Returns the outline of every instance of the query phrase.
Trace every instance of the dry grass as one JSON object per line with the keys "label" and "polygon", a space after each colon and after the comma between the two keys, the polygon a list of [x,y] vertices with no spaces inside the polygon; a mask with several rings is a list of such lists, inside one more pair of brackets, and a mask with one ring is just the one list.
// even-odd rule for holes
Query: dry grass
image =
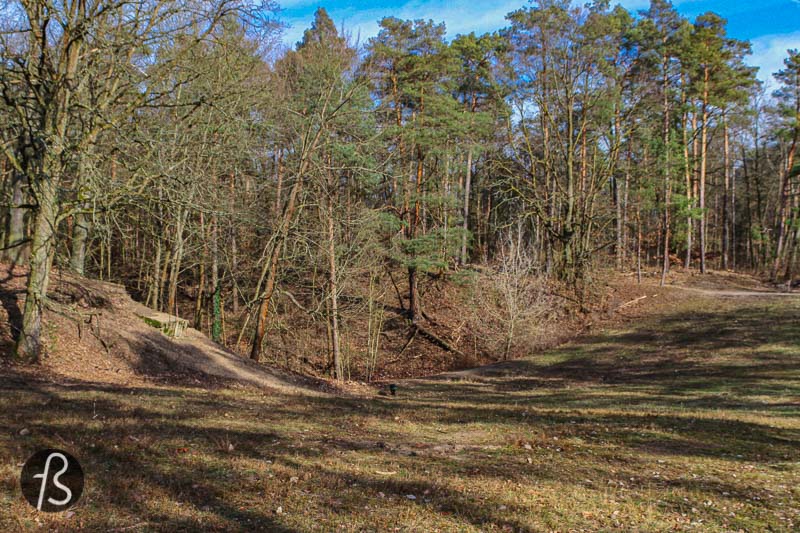
{"label": "dry grass", "polygon": [[[16,380],[7,369],[0,390],[0,530],[183,531],[584,531],[613,530],[792,531],[800,527],[800,340],[796,319],[800,307],[795,300],[692,299],[676,302],[649,319],[632,321],[543,354],[455,377],[401,383],[397,397],[315,398],[270,394],[249,389],[156,386],[135,389],[86,385],[65,386]],[[87,489],[72,516],[36,514],[19,496],[18,467],[35,449],[51,446],[65,448],[80,459],[87,474]]]}

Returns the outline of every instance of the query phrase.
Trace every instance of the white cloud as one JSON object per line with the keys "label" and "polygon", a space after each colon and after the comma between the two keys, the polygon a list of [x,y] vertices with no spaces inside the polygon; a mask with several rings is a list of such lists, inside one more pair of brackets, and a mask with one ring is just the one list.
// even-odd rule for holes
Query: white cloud
{"label": "white cloud", "polygon": [[753,47],[753,55],[749,57],[747,62],[752,65],[759,67],[758,78],[766,82],[768,87],[774,87],[775,83],[773,76],[771,75],[784,67],[783,61],[787,56],[787,49],[800,49],[800,31],[791,33],[770,35],[757,38],[752,41]]}

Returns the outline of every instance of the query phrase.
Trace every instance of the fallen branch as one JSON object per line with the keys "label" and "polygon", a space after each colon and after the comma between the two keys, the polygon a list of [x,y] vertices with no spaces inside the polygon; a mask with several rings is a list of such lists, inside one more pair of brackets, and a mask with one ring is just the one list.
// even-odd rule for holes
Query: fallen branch
{"label": "fallen branch", "polygon": [[135,529],[142,527],[148,526],[150,524],[147,522],[142,522],[130,526],[113,529],[112,529],[108,531],[114,532],[118,532],[127,531]]}
{"label": "fallen branch", "polygon": [[633,304],[646,298],[647,298],[647,295],[645,295],[634,299],[619,306],[616,310],[618,311]]}
{"label": "fallen branch", "polygon": [[443,339],[439,337],[435,334],[423,328],[419,324],[415,325],[415,326],[419,333],[420,333],[431,341],[435,344],[448,351],[455,353],[459,355],[464,356],[464,354],[459,350]]}
{"label": "fallen branch", "polygon": [[402,355],[415,338],[418,332],[419,332],[419,328],[415,327],[413,332],[412,334],[404,345],[400,351],[398,355]]}

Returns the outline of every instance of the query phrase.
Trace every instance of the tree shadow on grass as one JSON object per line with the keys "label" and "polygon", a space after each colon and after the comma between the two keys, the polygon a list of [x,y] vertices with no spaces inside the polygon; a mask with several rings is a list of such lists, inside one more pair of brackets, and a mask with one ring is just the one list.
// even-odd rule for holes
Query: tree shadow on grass
{"label": "tree shadow on grass", "polygon": [[[682,418],[642,415],[595,417],[566,412],[536,414],[523,420],[520,406],[500,406],[450,405],[446,408],[426,400],[370,400],[346,398],[307,398],[286,402],[282,395],[265,401],[247,393],[240,398],[228,391],[208,392],[199,389],[98,387],[90,384],[59,387],[42,383],[25,384],[5,381],[0,386],[0,394],[15,403],[14,417],[9,410],[0,415],[0,420],[14,431],[21,423],[32,429],[31,438],[0,441],[0,449],[18,462],[36,449],[49,446],[68,447],[83,463],[91,485],[84,503],[94,513],[78,512],[89,529],[109,526],[104,517],[115,516],[117,520],[146,521],[151,529],[166,531],[215,530],[250,531],[290,531],[282,517],[264,509],[274,509],[280,501],[263,492],[264,472],[249,473],[241,467],[242,459],[253,468],[270,460],[283,474],[308,472],[310,491],[334,499],[345,489],[351,494],[335,512],[343,516],[377,500],[381,492],[400,500],[410,493],[418,498],[404,505],[421,506],[421,512],[441,514],[466,525],[523,531],[529,527],[518,519],[531,509],[455,489],[442,480],[458,478],[477,488],[487,478],[524,484],[563,481],[565,466],[571,481],[564,482],[577,485],[581,479],[601,480],[596,490],[604,494],[603,480],[646,470],[648,461],[628,457],[623,465],[610,462],[585,462],[567,448],[560,459],[520,467],[521,453],[552,453],[537,445],[535,452],[524,452],[505,441],[488,456],[479,449],[467,449],[459,458],[454,450],[441,453],[400,429],[351,434],[356,438],[326,438],[320,434],[337,430],[348,417],[360,414],[381,419],[425,413],[432,423],[458,432],[465,422],[488,421],[557,432],[566,430],[592,444],[592,432],[601,426],[611,431],[599,433],[602,439],[635,451],[660,454],[720,456],[725,450],[713,448],[715,440],[741,435],[739,444],[751,450],[773,447],[766,460],[793,449],[791,441],[780,444],[768,430],[757,425],[719,420],[692,422]],[[408,479],[384,478],[373,472],[338,472],[326,466],[337,452],[359,454],[359,461],[389,462],[412,474]],[[652,442],[637,433],[654,427],[671,429],[675,445],[655,450]],[[676,485],[711,495],[721,487],[680,479]],[[439,480],[427,479],[422,469],[437,472]],[[311,425],[318,429],[306,437],[301,428]],[[738,498],[734,487],[721,488]],[[395,452],[414,449],[416,454]],[[350,464],[345,456],[339,464]],[[250,495],[240,502],[239,495]]]}
{"label": "tree shadow on grass", "polygon": [[[547,353],[547,357],[535,356],[520,360],[501,363],[470,372],[464,377],[477,383],[488,384],[505,393],[548,388],[562,388],[600,384],[647,387],[677,399],[679,395],[705,392],[732,391],[755,395],[792,397],[800,395],[800,329],[797,325],[798,308],[793,306],[770,307],[755,303],[734,309],[712,313],[690,312],[662,316],[658,320],[624,333],[586,336]],[[449,374],[433,380],[453,379]],[[787,407],[794,402],[777,402]]]}
{"label": "tree shadow on grass", "polygon": [[[170,531],[293,531],[277,518],[254,509],[236,505],[220,486],[245,488],[253,484],[228,464],[237,457],[262,458],[271,455],[261,443],[281,441],[275,433],[196,424],[204,415],[216,415],[208,405],[204,410],[196,408],[208,399],[202,391],[150,388],[97,387],[91,384],[62,386],[33,382],[5,382],[0,385],[0,397],[13,397],[15,408],[12,420],[8,411],[0,415],[4,425],[18,433],[20,425],[31,431],[28,438],[0,439],[0,453],[16,465],[37,450],[49,447],[67,448],[80,460],[87,477],[87,489],[76,511],[90,531],[140,524],[147,530]],[[108,516],[129,522],[112,524],[105,521]],[[99,514],[83,512],[81,507],[99,510]],[[177,412],[170,411],[171,404],[179,408]],[[226,447],[235,442],[233,450]]]}
{"label": "tree shadow on grass", "polygon": [[[466,528],[528,530],[524,516],[530,509],[477,493],[458,490],[450,481],[457,479],[478,489],[487,479],[530,486],[544,482],[606,495],[606,481],[622,479],[638,492],[679,490],[717,498],[721,492],[743,504],[771,510],[771,501],[751,502],[753,492],[746,481],[680,478],[644,479],[642,474],[653,470],[654,456],[682,465],[693,458],[714,459],[734,464],[759,463],[775,471],[784,463],[800,460],[799,430],[770,423],[770,417],[787,417],[797,412],[792,399],[798,341],[787,323],[794,315],[776,310],[769,342],[788,347],[784,352],[766,347],[751,354],[752,360],[706,360],[690,353],[662,351],[674,341],[687,343],[699,353],[734,349],[732,334],[750,339],[765,322],[757,308],[721,314],[744,328],[714,338],[688,339],[696,315],[663,316],[664,331],[645,345],[638,344],[652,333],[638,331],[591,338],[549,354],[554,362],[527,360],[504,364],[501,373],[478,375],[465,382],[423,381],[400,384],[398,398],[300,397],[246,390],[161,387],[131,388],[81,384],[61,386],[39,382],[0,380],[0,398],[14,409],[0,410],[0,423],[11,431],[0,435],[0,454],[5,462],[17,464],[39,447],[67,447],[83,462],[91,483],[79,513],[88,529],[108,529],[110,515],[116,527],[144,521],[154,530],[290,531],[292,522],[273,511],[300,486],[311,492],[306,509],[285,504],[287,512],[304,513],[319,505],[343,520],[379,500],[381,492],[395,498],[387,508],[420,507],[420,512],[445,516]],[[409,475],[388,478],[369,470],[353,470],[353,463],[390,464]],[[466,429],[492,427],[480,437],[494,446],[490,451],[470,444]],[[508,439],[518,433],[533,444],[529,451]],[[736,395],[739,390],[768,398],[768,404]],[[268,471],[282,478],[265,493]],[[296,485],[287,478],[305,472],[309,477]],[[21,426],[32,429],[29,437],[16,437]],[[667,507],[680,512],[684,503],[667,501]],[[722,416],[719,410],[732,410],[747,417]],[[533,465],[523,460],[529,454],[538,458]],[[583,480],[596,481],[586,490]],[[721,327],[715,321],[708,334]]]}

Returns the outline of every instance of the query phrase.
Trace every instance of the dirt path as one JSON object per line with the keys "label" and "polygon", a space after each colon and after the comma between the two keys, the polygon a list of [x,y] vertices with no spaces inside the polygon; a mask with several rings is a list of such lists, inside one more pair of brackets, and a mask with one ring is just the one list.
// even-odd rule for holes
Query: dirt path
{"label": "dirt path", "polygon": [[707,296],[718,297],[736,297],[759,298],[783,297],[796,298],[800,297],[800,293],[788,292],[782,292],[771,290],[737,290],[715,289],[706,289],[676,285],[669,287],[677,290],[693,292]]}

